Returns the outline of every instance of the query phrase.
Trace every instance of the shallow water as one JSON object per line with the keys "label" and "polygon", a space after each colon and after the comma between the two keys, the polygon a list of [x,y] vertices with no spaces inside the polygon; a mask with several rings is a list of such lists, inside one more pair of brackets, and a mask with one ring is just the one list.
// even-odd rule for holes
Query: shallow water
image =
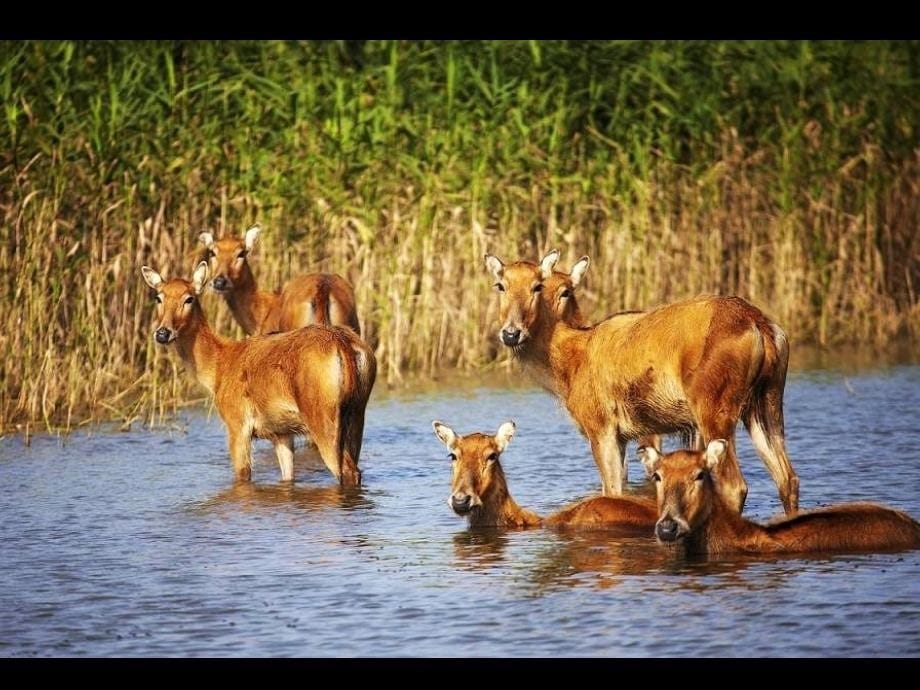
{"label": "shallow water", "polygon": [[[365,488],[343,493],[311,452],[298,447],[295,486],[283,486],[269,444],[257,443],[254,484],[233,485],[222,424],[202,412],[186,416],[187,432],[77,433],[65,439],[35,436],[29,448],[18,438],[0,439],[0,519],[5,528],[0,550],[0,656],[620,656],[920,656],[920,552],[812,558],[688,560],[651,540],[584,533],[470,531],[447,507],[450,464],[429,423],[437,417],[461,432],[493,430],[505,419],[515,419],[519,432],[502,458],[512,492],[520,504],[543,513],[598,490],[598,476],[586,444],[554,400],[542,391],[481,389],[374,398],[370,404],[362,460]],[[920,366],[900,366],[853,375],[830,371],[790,374],[786,404],[788,446],[801,480],[802,507],[856,499],[876,500],[920,515]],[[747,514],[765,519],[780,510],[776,490],[741,429],[741,464],[750,486]],[[643,473],[630,446],[630,484],[638,488]]]}

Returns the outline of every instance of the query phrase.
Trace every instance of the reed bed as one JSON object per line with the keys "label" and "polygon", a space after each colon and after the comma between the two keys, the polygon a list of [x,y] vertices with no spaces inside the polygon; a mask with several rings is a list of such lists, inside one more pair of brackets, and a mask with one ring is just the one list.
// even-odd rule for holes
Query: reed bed
{"label": "reed bed", "polygon": [[[919,334],[920,182],[918,42],[343,42],[46,42],[0,42],[0,353],[0,431],[67,428],[98,419],[157,425],[200,396],[170,354],[156,349],[150,334],[153,304],[138,274],[141,264],[188,277],[198,255],[198,232],[237,233],[256,220],[265,228],[251,263],[262,287],[278,287],[295,272],[339,271],[355,285],[363,331],[378,353],[381,383],[397,385],[406,377],[505,365],[491,338],[497,305],[481,260],[485,250],[513,260],[560,248],[565,267],[586,252],[593,260],[583,298],[594,316],[707,292],[740,293],[782,322],[795,344],[879,346]],[[215,329],[241,336],[224,305],[212,294],[205,299]]]}

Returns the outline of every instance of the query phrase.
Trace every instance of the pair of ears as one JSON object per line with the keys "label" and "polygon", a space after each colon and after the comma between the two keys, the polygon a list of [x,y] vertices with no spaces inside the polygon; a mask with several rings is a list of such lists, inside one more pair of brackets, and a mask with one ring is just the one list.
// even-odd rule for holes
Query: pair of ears
{"label": "pair of ears", "polygon": [[[724,456],[727,449],[727,442],[723,439],[713,439],[707,446],[704,452],[704,458],[707,468],[711,470],[715,468],[721,461]],[[638,455],[646,470],[649,476],[655,472],[659,467],[663,456],[658,450],[650,446],[643,446],[638,451]]]}
{"label": "pair of ears", "polygon": [[[196,294],[200,294],[207,282],[209,275],[209,271],[208,264],[202,260],[198,265],[193,273],[191,283]],[[165,282],[164,278],[156,271],[146,266],[142,266],[141,272],[145,282],[149,287],[155,290],[159,290]]]}
{"label": "pair of ears", "polygon": [[[435,434],[448,449],[455,450],[459,443],[460,438],[450,427],[439,421],[433,421],[432,424]],[[515,434],[516,426],[513,421],[508,421],[500,425],[494,438],[500,452],[503,452]]]}
{"label": "pair of ears", "polygon": [[[243,237],[243,243],[246,251],[250,251],[254,246],[259,234],[261,231],[261,226],[258,224],[254,224],[245,231]],[[215,245],[216,240],[213,234],[209,232],[203,232],[199,234],[199,241],[207,248],[211,248]]]}
{"label": "pair of ears", "polygon": [[[559,250],[552,250],[541,259],[540,264],[541,275],[544,280],[551,276],[560,257]],[[573,287],[577,287],[582,280],[590,264],[590,260],[588,256],[582,256],[573,266],[570,275]],[[504,274],[505,264],[496,256],[489,254],[485,254],[485,259],[486,265],[489,270],[497,280],[501,280]]]}

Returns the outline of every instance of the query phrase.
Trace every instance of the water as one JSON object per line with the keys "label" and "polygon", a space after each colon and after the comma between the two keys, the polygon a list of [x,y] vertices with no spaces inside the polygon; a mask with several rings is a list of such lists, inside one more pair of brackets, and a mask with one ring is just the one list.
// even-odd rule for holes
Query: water
{"label": "water", "polygon": [[[77,433],[65,440],[39,436],[26,448],[18,437],[0,440],[0,521],[5,527],[0,549],[0,656],[765,656],[920,656],[920,552],[829,557],[685,559],[651,540],[585,533],[564,535],[547,530],[472,533],[446,506],[450,469],[446,451],[431,431],[430,420],[440,418],[461,433],[496,429],[503,420],[514,418],[519,431],[502,460],[517,502],[544,514],[598,489],[598,477],[585,443],[553,399],[541,391],[481,389],[466,392],[451,390],[371,400],[362,464],[366,487],[357,492],[340,492],[316,458],[298,449],[295,486],[283,486],[269,444],[257,443],[254,484],[233,486],[222,423],[199,412],[185,418],[188,432]],[[920,517],[920,366],[905,366],[848,376],[830,371],[791,375],[787,388],[787,435],[791,458],[801,478],[803,507],[855,499],[875,499]],[[747,512],[760,520],[780,510],[775,489],[741,429],[741,463],[750,487]],[[642,473],[631,446],[630,480],[637,486]]]}

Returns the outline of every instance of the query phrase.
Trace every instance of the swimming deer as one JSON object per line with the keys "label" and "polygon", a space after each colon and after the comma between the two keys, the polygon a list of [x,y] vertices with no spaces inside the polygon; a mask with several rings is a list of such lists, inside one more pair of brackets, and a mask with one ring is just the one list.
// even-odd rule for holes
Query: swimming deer
{"label": "swimming deer", "polygon": [[449,450],[452,463],[452,491],[447,503],[455,513],[468,518],[470,527],[522,528],[540,526],[610,529],[615,528],[630,528],[651,532],[657,518],[654,501],[638,498],[591,497],[561,510],[545,519],[533,512],[520,507],[511,496],[499,458],[515,434],[515,424],[509,421],[502,424],[495,435],[474,433],[460,437],[448,426],[438,420],[432,425],[436,435]]}
{"label": "swimming deer", "polygon": [[524,260],[507,265],[489,253],[484,257],[500,294],[500,340],[536,379],[562,399],[571,416],[589,441],[602,479],[604,496],[621,495],[626,478],[625,443],[648,435],[698,431],[703,441],[724,437],[729,443],[729,459],[719,467],[727,498],[740,514],[748,490],[734,454],[734,432],[739,418],[743,420],[759,453],[777,485],[786,513],[795,513],[798,502],[798,479],[786,455],[782,404],[789,350],[785,332],[753,305],[737,297],[708,296],[685,300],[635,315],[609,319],[594,326],[577,328],[554,317],[541,294],[560,256],[553,250],[538,265]]}
{"label": "swimming deer", "polygon": [[870,503],[850,503],[803,512],[761,526],[737,514],[733,503],[726,501],[717,472],[718,468],[727,459],[728,442],[720,438],[709,442],[704,451],[676,451],[663,456],[652,448],[641,449],[640,453],[657,486],[659,516],[655,529],[658,541],[669,544],[682,542],[688,552],[705,554],[858,551],[889,550],[920,547],[920,524],[903,512]]}
{"label": "swimming deer", "polygon": [[292,278],[280,293],[259,290],[248,260],[248,255],[254,247],[261,229],[260,225],[253,225],[240,237],[226,237],[216,240],[211,233],[203,232],[199,235],[212,276],[212,288],[223,296],[234,317],[248,335],[257,335],[290,330],[311,324],[347,326],[360,336],[360,328],[355,305],[355,297],[351,285],[338,274],[316,273]]}
{"label": "swimming deer", "polygon": [[157,322],[153,337],[159,345],[173,345],[192,376],[214,396],[215,405],[227,429],[230,456],[238,480],[251,480],[251,438],[264,438],[272,441],[284,481],[293,481],[293,435],[310,433],[326,466],[343,485],[356,486],[362,482],[358,464],[362,442],[365,410],[377,373],[374,352],[349,328],[310,326],[289,332],[234,341],[217,336],[209,327],[198,299],[208,279],[208,263],[200,262],[191,281],[175,278],[168,280],[146,266],[141,269],[146,284],[156,292]]}

